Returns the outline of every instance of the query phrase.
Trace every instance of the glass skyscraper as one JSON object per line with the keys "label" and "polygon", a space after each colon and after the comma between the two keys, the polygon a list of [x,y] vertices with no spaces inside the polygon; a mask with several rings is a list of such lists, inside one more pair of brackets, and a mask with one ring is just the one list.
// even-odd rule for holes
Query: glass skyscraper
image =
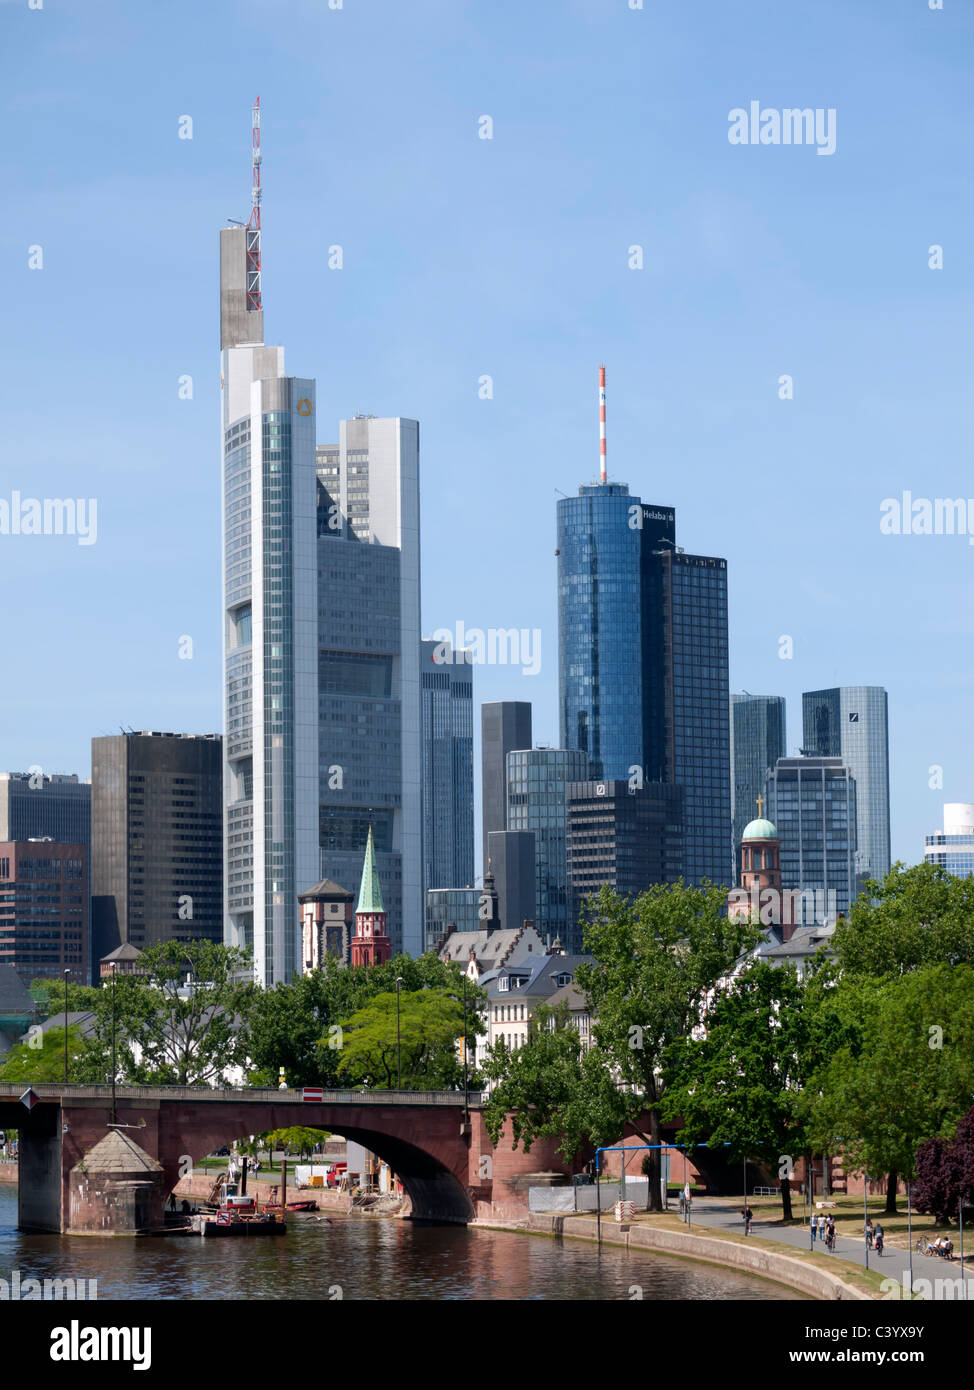
{"label": "glass skyscraper", "polygon": [[821,890],[834,893],[834,912],[845,916],[857,896],[856,845],[857,785],[841,758],[805,756],[780,758],[768,775],[766,816],[774,825],[779,836],[781,881],[782,890]]}
{"label": "glass skyscraper", "polygon": [[560,733],[562,747],[586,752],[593,776],[626,780],[633,765],[642,766],[642,667],[640,589],[641,530],[630,522],[640,511],[639,499],[630,497],[626,484],[607,483],[580,487],[578,496],[562,499],[557,503]]}
{"label": "glass skyscraper", "polygon": [[882,687],[857,686],[828,689],[803,693],[803,751],[823,757],[841,757],[856,782],[858,859],[857,870],[860,876],[882,880],[889,871],[891,862],[889,794],[888,709],[887,692]]}
{"label": "glass skyscraper", "polygon": [[588,755],[581,749],[535,749],[510,751],[507,758],[508,828],[513,831],[532,831],[535,837],[536,885],[535,927],[543,939],[559,937],[563,944],[575,939],[577,925],[574,921],[568,883],[567,858],[567,784],[588,780]]}
{"label": "glass skyscraper", "polygon": [[289,980],[301,968],[299,895],[327,876],[340,883],[357,881],[371,825],[393,947],[417,954],[423,950],[420,655],[419,432],[417,421],[360,416],[341,422],[339,444],[317,448],[314,381],[285,376],[283,348],[264,346],[259,284],[259,229],[234,227],[221,231],[221,345],[222,349],[225,673],[224,808],[225,940],[253,950],[256,979],[267,985]]}
{"label": "glass skyscraper", "polygon": [[299,968],[300,940],[297,894],[318,880],[317,566],[316,561],[315,388],[313,380],[285,376],[283,348],[263,345],[263,315],[248,287],[248,241],[260,232],[236,227],[221,230],[221,366],[223,437],[225,739],[224,744],[224,853],[226,940],[253,950],[256,979],[268,985],[289,980]]}
{"label": "glass skyscraper", "polygon": [[[425,639],[421,645],[422,716],[423,724],[423,865],[424,893],[433,888],[472,886],[474,877],[473,756],[473,667],[445,644]],[[446,659],[437,662],[438,653]]]}
{"label": "glass skyscraper", "polygon": [[419,521],[419,426],[415,420],[362,416],[341,422],[339,444],[318,447],[318,645],[320,744],[320,876],[343,883],[356,881],[370,824],[392,950],[418,955],[424,950],[422,752]]}
{"label": "glass skyscraper", "polygon": [[675,545],[675,514],[672,508],[645,504],[623,483],[582,485],[578,495],[557,503],[560,734],[563,746],[588,753],[593,777],[630,782],[633,788],[663,781],[683,788],[686,878],[691,882],[732,883],[734,870],[730,837],[730,759],[726,560],[687,554]]}
{"label": "glass skyscraper", "polygon": [[731,694],[730,745],[731,781],[732,846],[735,864],[738,860],[742,833],[745,826],[760,815],[757,803],[758,796],[765,797],[768,771],[786,754],[786,710],[784,698],[779,696],[757,696],[744,692]]}

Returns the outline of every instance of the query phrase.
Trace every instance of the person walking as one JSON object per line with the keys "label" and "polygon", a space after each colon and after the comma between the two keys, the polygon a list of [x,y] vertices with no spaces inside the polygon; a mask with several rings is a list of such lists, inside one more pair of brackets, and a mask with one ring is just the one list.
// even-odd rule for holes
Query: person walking
{"label": "person walking", "polygon": [[824,1245],[826,1234],[826,1220],[824,1214],[819,1214],[818,1219],[818,1231],[819,1239]]}
{"label": "person walking", "polygon": [[867,1219],[865,1226],[865,1240],[868,1249],[873,1249],[874,1231],[871,1219]]}
{"label": "person walking", "polygon": [[746,1206],[744,1214],[745,1216],[745,1235],[749,1236],[751,1232],[751,1226],[753,1218],[753,1212],[750,1206]]}
{"label": "person walking", "polygon": [[814,1244],[817,1232],[817,1220],[813,1212],[810,1218],[810,1224],[812,1248],[814,1248]]}

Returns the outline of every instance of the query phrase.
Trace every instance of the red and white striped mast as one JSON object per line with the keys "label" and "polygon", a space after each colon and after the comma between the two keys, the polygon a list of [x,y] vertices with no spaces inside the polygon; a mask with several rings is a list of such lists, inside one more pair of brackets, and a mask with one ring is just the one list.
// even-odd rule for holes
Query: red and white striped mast
{"label": "red and white striped mast", "polygon": [[260,173],[261,168],[260,100],[259,94],[252,108],[252,208],[246,231],[247,310],[261,310],[261,262],[260,239],[261,217],[260,213],[261,195]]}
{"label": "red and white striped mast", "polygon": [[603,485],[607,482],[606,459],[606,369],[602,364],[599,368],[599,414],[600,462],[600,481]]}

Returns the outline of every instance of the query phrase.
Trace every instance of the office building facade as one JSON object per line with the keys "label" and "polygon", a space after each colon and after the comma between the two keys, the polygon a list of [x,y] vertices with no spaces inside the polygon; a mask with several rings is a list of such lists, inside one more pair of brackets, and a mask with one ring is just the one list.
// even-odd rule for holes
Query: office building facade
{"label": "office building facade", "polygon": [[686,880],[730,883],[733,871],[730,837],[730,756],[726,560],[689,554],[677,547],[674,509],[641,502],[623,483],[583,484],[578,495],[557,503],[560,729],[563,746],[587,752],[593,777],[637,786],[664,783],[682,786]]}
{"label": "office building facade", "polygon": [[474,881],[473,752],[473,668],[460,653],[454,653],[449,644],[426,640],[421,643],[421,674],[423,746],[423,891],[442,884],[469,885]]}
{"label": "office building facade", "polygon": [[944,807],[942,829],[925,837],[924,861],[941,867],[957,877],[967,877],[974,874],[974,803],[946,803]]}
{"label": "office building facade", "polygon": [[567,872],[567,787],[569,783],[587,780],[589,772],[589,755],[580,749],[536,749],[510,751],[507,758],[508,825],[511,830],[532,832],[535,839],[535,926],[542,939],[565,941],[576,934],[577,925],[573,919]]}
{"label": "office building facade", "polygon": [[883,880],[891,866],[889,784],[888,696],[884,688],[870,686],[850,686],[803,693],[803,751],[823,757],[839,757],[849,769],[856,785],[858,862],[857,871],[860,877]]}
{"label": "office building facade", "polygon": [[488,836],[488,860],[495,884],[500,925],[505,929],[517,929],[522,927],[525,921],[534,921],[536,909],[536,840],[533,831],[511,830],[507,831],[492,831]]}
{"label": "office building facade", "polygon": [[318,575],[318,645],[320,748],[319,805],[320,876],[353,883],[360,871],[370,826],[393,952],[422,953],[424,940],[423,867],[423,721],[421,672],[419,522],[419,425],[415,420],[361,416],[341,422],[339,443],[317,449]]}
{"label": "office building facade", "polygon": [[858,895],[856,835],[858,791],[854,777],[840,758],[810,756],[780,758],[767,779],[767,819],[776,828],[780,846],[780,871],[782,883],[793,890],[826,893],[830,907],[828,915],[846,915]]}
{"label": "office building facade", "polygon": [[756,696],[745,693],[731,694],[730,739],[732,841],[735,864],[738,859],[744,827],[761,814],[757,797],[765,798],[768,772],[786,753],[786,710],[784,698],[779,696]]}
{"label": "office building facade", "polygon": [[586,900],[597,895],[603,885],[630,899],[655,884],[676,882],[684,876],[683,790],[675,785],[655,783],[640,789],[631,788],[628,782],[588,780],[567,784],[567,806],[566,857],[573,926],[565,949],[576,953],[584,950],[580,921]]}
{"label": "office building facade", "polygon": [[473,886],[461,888],[433,888],[428,890],[425,896],[426,908],[426,950],[436,950],[439,942],[452,930],[463,933],[482,931],[489,925],[481,918],[482,890]]}
{"label": "office building facade", "polygon": [[89,965],[89,897],[87,844],[32,839],[0,842],[0,965],[12,966],[26,982],[39,978],[63,980],[66,969],[73,983],[91,984]]}
{"label": "office building facade", "polygon": [[90,845],[91,781],[80,781],[76,774],[44,774],[39,768],[32,771],[0,773],[0,841],[28,840],[35,838],[48,838],[61,843]]}
{"label": "office building facade", "polygon": [[284,375],[284,350],[263,343],[263,311],[253,287],[254,237],[259,268],[259,229],[232,227],[220,233],[223,460],[223,570],[225,709],[225,938],[231,944],[253,950],[255,978],[267,985],[291,979],[301,965],[297,907],[298,893],[319,880],[318,827],[317,591],[315,382]]}
{"label": "office building facade", "polygon": [[91,885],[94,964],[124,942],[140,950],[168,940],[223,940],[222,738],[217,734],[189,735],[175,733],[137,732],[92,739],[92,832]]}
{"label": "office building facade", "polygon": [[512,750],[530,748],[532,744],[532,710],[529,702],[485,702],[481,707],[482,872],[486,872],[489,854],[488,835],[507,829],[507,756]]}

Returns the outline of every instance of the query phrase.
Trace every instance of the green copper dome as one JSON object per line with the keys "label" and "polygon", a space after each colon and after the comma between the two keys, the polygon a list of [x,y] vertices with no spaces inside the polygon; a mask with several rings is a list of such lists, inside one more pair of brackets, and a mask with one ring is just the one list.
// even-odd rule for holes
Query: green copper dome
{"label": "green copper dome", "polygon": [[370,825],[369,830],[357,908],[357,913],[380,913],[384,912],[375,855],[372,830]]}
{"label": "green copper dome", "polygon": [[768,819],[758,818],[747,824],[742,834],[742,840],[761,839],[778,839],[777,832],[775,827]]}

